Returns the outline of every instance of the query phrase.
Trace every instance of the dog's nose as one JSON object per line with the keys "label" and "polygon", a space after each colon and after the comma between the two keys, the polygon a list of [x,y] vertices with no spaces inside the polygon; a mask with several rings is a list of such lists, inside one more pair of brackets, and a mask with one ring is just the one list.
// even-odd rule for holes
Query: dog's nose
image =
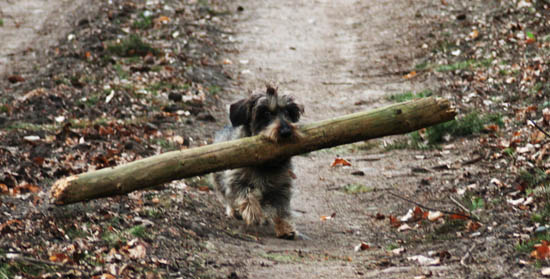
{"label": "dog's nose", "polygon": [[279,129],[279,133],[280,137],[285,138],[291,137],[292,131],[287,125],[283,126]]}

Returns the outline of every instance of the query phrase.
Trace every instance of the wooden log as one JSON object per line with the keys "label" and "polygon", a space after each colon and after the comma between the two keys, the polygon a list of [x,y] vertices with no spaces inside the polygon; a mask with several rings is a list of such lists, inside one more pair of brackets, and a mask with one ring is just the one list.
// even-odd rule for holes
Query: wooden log
{"label": "wooden log", "polygon": [[169,152],[110,168],[106,168],[64,178],[55,182],[51,191],[51,201],[58,206],[97,198],[123,194],[175,180],[227,169],[256,165],[270,161],[325,148],[391,135],[402,134],[439,123],[452,120],[456,114],[448,100],[430,97],[391,105],[369,111],[360,112],[301,126],[298,128],[301,136],[297,142],[275,143],[261,135],[189,149]]}

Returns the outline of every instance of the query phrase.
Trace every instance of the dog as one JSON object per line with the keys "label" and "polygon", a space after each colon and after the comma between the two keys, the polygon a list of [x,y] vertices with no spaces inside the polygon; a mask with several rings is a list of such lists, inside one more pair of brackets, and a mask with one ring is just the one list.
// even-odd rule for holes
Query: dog
{"label": "dog", "polygon": [[[279,238],[292,240],[297,239],[299,235],[291,221],[292,213],[290,207],[294,174],[292,170],[291,158],[287,158],[274,162],[270,162],[256,166],[223,171],[214,174],[214,183],[219,198],[226,208],[226,215],[231,218],[242,218],[247,225],[260,224],[271,220],[274,225],[275,234]],[[294,124],[298,122],[304,111],[303,106],[297,103],[293,97],[288,95],[278,96],[277,89],[267,84],[265,94],[253,94],[230,105],[229,115],[231,126],[227,126],[216,134],[215,142],[226,141],[250,136],[261,135],[274,142],[281,143],[299,140],[300,135]]]}

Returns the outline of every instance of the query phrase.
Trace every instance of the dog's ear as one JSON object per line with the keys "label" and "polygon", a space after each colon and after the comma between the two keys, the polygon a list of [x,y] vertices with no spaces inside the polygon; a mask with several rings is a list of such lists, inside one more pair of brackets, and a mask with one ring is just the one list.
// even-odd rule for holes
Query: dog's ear
{"label": "dog's ear", "polygon": [[248,98],[240,100],[234,103],[230,107],[230,120],[233,127],[235,127],[249,123],[250,123],[252,115],[252,108],[256,103],[258,99],[263,95],[259,94],[251,94]]}
{"label": "dog's ear", "polygon": [[296,103],[294,97],[286,95],[287,103],[288,115],[291,121],[294,122],[298,122],[301,116],[304,112],[304,106],[300,104]]}
{"label": "dog's ear", "polygon": [[242,99],[230,105],[230,120],[231,122],[233,127],[236,127],[244,124],[249,122],[250,118],[250,104],[249,99]]}

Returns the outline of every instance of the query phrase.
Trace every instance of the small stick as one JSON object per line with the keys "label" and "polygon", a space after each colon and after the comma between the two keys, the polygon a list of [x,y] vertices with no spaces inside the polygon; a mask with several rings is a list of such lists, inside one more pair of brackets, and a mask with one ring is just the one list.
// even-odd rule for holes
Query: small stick
{"label": "small stick", "polygon": [[443,210],[431,208],[414,201],[411,200],[396,194],[390,191],[388,191],[386,192],[393,196],[408,202],[411,203],[412,203],[426,210],[433,211],[439,211],[443,213],[451,215],[453,214],[457,215],[462,216],[469,219],[473,219],[477,221],[478,219],[480,219],[475,216],[471,216],[456,212],[454,212]]}
{"label": "small stick", "polygon": [[462,266],[467,267],[466,263],[465,262],[468,258],[469,257],[471,256],[471,252],[475,249],[476,245],[476,243],[474,243],[471,247],[462,258],[461,257],[460,263]]}
{"label": "small stick", "polygon": [[478,216],[470,210],[463,205],[458,201],[451,196],[448,197],[459,207],[463,210],[467,212],[472,216],[475,217],[476,221],[479,221],[480,219],[480,217]]}
{"label": "small stick", "polygon": [[1,257],[10,260],[23,261],[38,264],[42,264],[53,265],[61,267],[71,267],[71,266],[61,263],[54,262],[50,261],[33,258],[24,256],[20,254],[12,253],[7,253],[6,255]]}
{"label": "small stick", "polygon": [[532,124],[539,130],[548,137],[550,137],[550,134],[549,134],[543,130],[540,126],[538,126],[534,120],[530,119],[528,120],[531,121]]}

